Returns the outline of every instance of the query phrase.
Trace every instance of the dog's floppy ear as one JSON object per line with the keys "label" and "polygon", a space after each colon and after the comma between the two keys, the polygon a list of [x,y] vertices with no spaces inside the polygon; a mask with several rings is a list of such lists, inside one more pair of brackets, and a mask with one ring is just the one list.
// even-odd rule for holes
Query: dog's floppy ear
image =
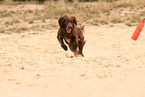
{"label": "dog's floppy ear", "polygon": [[73,22],[76,26],[77,24],[77,22],[76,17],[72,16],[71,16],[73,20]]}
{"label": "dog's floppy ear", "polygon": [[58,21],[60,27],[63,28],[64,28],[64,26],[65,16],[63,16],[59,18]]}

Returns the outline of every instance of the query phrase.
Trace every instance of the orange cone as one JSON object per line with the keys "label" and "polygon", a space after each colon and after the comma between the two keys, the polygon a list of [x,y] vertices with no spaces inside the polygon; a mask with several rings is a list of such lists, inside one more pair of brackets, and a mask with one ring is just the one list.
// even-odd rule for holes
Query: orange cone
{"label": "orange cone", "polygon": [[132,39],[136,41],[138,38],[143,28],[145,23],[145,19],[144,19],[140,21],[138,25],[131,38]]}

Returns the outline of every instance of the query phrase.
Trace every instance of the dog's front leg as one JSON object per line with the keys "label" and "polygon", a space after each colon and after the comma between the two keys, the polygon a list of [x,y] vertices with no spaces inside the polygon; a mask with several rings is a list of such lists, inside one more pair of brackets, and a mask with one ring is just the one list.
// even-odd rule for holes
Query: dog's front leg
{"label": "dog's front leg", "polygon": [[60,38],[60,43],[62,48],[67,51],[67,47],[64,43],[62,38]]}
{"label": "dog's front leg", "polygon": [[60,38],[58,34],[57,38],[59,42],[60,43],[62,48],[66,51],[67,51],[67,46],[64,44],[63,39],[64,38]]}

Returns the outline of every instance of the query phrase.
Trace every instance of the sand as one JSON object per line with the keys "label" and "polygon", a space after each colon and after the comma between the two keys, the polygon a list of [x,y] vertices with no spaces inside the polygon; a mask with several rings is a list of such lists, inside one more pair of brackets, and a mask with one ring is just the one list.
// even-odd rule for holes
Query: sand
{"label": "sand", "polygon": [[58,42],[56,37],[57,33],[57,28],[52,30],[46,30],[42,32],[37,32],[30,31],[23,33],[4,34],[0,34],[0,97],[145,97],[145,43],[145,28],[139,38],[136,42],[130,39],[132,34],[136,27],[130,27],[123,24],[117,24],[115,25],[108,25],[96,26],[86,25],[84,36],[87,41],[84,49],[84,53],[85,57],[76,57],[70,58],[73,54],[70,50],[66,52],[60,46]]}

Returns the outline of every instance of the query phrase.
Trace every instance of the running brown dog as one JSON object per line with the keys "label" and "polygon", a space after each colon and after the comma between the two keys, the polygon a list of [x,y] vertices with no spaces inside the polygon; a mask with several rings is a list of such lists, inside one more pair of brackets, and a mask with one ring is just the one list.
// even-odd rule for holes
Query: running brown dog
{"label": "running brown dog", "polygon": [[79,27],[77,27],[77,22],[76,17],[72,16],[65,15],[65,16],[60,17],[58,21],[60,27],[58,31],[57,38],[59,42],[60,43],[62,48],[66,51],[68,50],[67,46],[65,45],[67,44],[72,52],[74,52],[75,57],[77,55],[82,55],[84,58],[83,52],[83,48],[86,42],[84,39],[83,33],[84,29],[84,25],[83,25]]}

